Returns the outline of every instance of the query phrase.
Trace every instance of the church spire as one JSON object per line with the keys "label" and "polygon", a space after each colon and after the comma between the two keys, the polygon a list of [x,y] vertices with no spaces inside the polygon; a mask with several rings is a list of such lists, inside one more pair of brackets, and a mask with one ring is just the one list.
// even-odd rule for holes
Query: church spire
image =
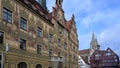
{"label": "church spire", "polygon": [[92,35],[92,39],[90,43],[90,56],[95,50],[99,50],[100,49],[100,45],[98,45],[97,37],[96,39],[93,31]]}
{"label": "church spire", "polygon": [[94,33],[94,31],[92,34],[92,38],[91,42],[94,41],[95,38]]}

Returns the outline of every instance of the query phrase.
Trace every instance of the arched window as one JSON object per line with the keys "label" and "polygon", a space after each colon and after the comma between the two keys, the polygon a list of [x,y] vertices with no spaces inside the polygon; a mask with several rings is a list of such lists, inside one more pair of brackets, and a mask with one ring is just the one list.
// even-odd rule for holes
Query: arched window
{"label": "arched window", "polygon": [[36,67],[37,68],[42,68],[42,65],[41,64],[37,64]]}
{"label": "arched window", "polygon": [[18,68],[27,68],[27,64],[25,62],[21,62],[18,64]]}

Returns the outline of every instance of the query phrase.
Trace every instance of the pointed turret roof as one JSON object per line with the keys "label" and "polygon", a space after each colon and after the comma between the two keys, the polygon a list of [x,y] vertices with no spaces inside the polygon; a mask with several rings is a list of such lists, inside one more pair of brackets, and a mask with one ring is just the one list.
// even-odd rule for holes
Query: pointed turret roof
{"label": "pointed turret roof", "polygon": [[91,42],[95,42],[98,43],[97,39],[94,34],[94,31],[92,34],[92,38]]}
{"label": "pointed turret roof", "polygon": [[90,41],[94,41],[95,38],[94,33],[93,31],[92,36],[92,40]]}
{"label": "pointed turret roof", "polygon": [[91,48],[93,46],[97,46],[98,48],[97,49],[101,48],[100,47],[100,45],[98,43],[97,39],[94,34],[94,31],[92,34],[91,44],[90,42],[91,46],[90,44]]}

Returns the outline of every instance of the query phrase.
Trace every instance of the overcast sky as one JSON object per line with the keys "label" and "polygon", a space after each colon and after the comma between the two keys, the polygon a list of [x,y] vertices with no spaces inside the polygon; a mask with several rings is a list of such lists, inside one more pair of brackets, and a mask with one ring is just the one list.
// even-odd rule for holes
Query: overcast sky
{"label": "overcast sky", "polygon": [[[65,12],[65,16],[68,21],[71,18],[72,14],[75,14],[75,18],[76,24],[78,35],[80,37],[78,37],[80,44],[79,42],[80,46],[79,44],[79,50],[81,50],[89,48],[90,46],[91,37],[93,32],[95,33],[97,40],[98,38],[98,43],[100,44],[101,48],[101,49],[105,49],[109,47],[115,52],[120,55],[120,0],[63,0],[63,8]],[[52,6],[55,6],[55,0],[47,0],[47,6],[50,12],[52,10]]]}

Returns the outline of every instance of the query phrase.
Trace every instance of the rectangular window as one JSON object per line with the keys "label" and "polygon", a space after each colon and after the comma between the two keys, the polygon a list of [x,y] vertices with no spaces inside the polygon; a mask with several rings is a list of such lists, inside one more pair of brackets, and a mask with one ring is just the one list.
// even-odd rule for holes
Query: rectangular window
{"label": "rectangular window", "polygon": [[41,54],[41,45],[37,45],[37,54]]}
{"label": "rectangular window", "polygon": [[3,8],[3,13],[2,18],[5,20],[9,23],[13,22],[12,21],[12,12],[9,10],[5,8]]}
{"label": "rectangular window", "polygon": [[26,50],[26,40],[22,39],[20,39],[20,49],[25,50]]}
{"label": "rectangular window", "polygon": [[38,32],[38,37],[42,37],[42,28],[38,27],[37,34]]}
{"label": "rectangular window", "polygon": [[67,43],[65,41],[64,45],[64,49],[67,49]]}
{"label": "rectangular window", "polygon": [[58,45],[60,48],[60,44],[61,40],[59,38],[58,40]]}
{"label": "rectangular window", "polygon": [[2,55],[0,53],[0,62],[2,59]]}
{"label": "rectangular window", "polygon": [[20,28],[26,30],[27,28],[27,20],[21,17],[20,20]]}
{"label": "rectangular window", "polygon": [[4,33],[0,31],[0,44],[3,44],[3,37]]}
{"label": "rectangular window", "polygon": [[60,57],[60,52],[58,52],[58,57]]}
{"label": "rectangular window", "polygon": [[108,52],[107,51],[106,56],[110,56],[112,54]]}
{"label": "rectangular window", "polygon": [[52,34],[49,34],[49,42],[52,42],[53,36]]}
{"label": "rectangular window", "polygon": [[49,57],[52,57],[52,49],[49,49]]}
{"label": "rectangular window", "polygon": [[119,60],[117,59],[115,59],[115,62],[119,62]]}

